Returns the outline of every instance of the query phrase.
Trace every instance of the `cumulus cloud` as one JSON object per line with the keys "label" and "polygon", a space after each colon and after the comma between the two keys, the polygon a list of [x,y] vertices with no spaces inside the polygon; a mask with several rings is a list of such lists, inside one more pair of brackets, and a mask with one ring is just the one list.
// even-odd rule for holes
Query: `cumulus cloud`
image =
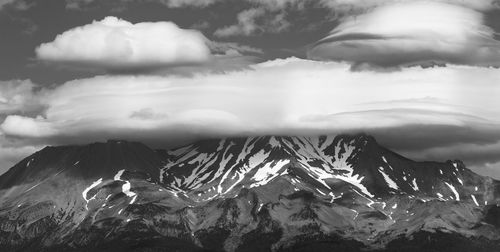
{"label": "cumulus cloud", "polygon": [[109,69],[113,70],[150,68],[152,67],[197,64],[208,61],[210,57],[210,51],[206,44],[206,38],[198,31],[182,29],[170,22],[146,22],[133,24],[124,20],[113,17],[107,17],[100,21],[95,21],[90,24],[68,30],[56,37],[54,41],[42,44],[36,49],[37,58],[50,62],[57,62],[79,66]]}
{"label": "cumulus cloud", "polygon": [[[329,35],[314,44],[308,53],[309,58],[319,60],[340,60],[358,63],[363,62],[386,66],[419,64],[430,61],[489,66],[500,66],[500,43],[494,39],[494,30],[483,24],[483,14],[476,10],[465,7],[472,4],[467,1],[462,2],[465,6],[451,4],[440,1],[402,1],[394,3],[381,5],[365,13],[345,18],[341,22]],[[474,6],[478,8],[487,8],[479,6]]]}

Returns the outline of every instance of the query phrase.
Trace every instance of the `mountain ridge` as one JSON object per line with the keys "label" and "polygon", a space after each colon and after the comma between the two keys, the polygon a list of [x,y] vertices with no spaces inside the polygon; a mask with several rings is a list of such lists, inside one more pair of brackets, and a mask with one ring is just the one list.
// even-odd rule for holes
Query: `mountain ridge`
{"label": "mountain ridge", "polygon": [[[442,240],[487,239],[489,248],[500,248],[500,225],[495,219],[500,216],[500,185],[498,181],[475,174],[459,161],[433,162],[415,162],[379,145],[374,138],[365,134],[349,135],[296,137],[290,136],[268,136],[204,140],[166,151],[154,150],[140,143],[115,140],[90,145],[46,148],[24,159],[0,178],[0,247],[21,249],[28,244],[39,244],[35,248],[87,251],[140,251],[150,249],[157,251],[241,251],[258,249],[265,251],[298,251],[308,243],[326,251],[336,248],[346,251],[389,251],[397,242],[414,237],[447,237]],[[480,242],[472,245],[480,248]],[[256,245],[255,240],[264,241]]]}

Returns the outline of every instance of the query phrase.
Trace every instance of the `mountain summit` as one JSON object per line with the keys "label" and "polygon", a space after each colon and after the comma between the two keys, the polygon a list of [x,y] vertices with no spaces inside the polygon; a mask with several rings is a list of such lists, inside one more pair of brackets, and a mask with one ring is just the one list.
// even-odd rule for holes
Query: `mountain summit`
{"label": "mountain summit", "polygon": [[0,246],[9,250],[37,251],[41,250],[108,251],[304,251],[312,249],[316,251],[357,251],[361,250],[390,251],[394,248],[420,251],[430,244],[441,251],[495,250],[500,248],[500,230],[499,183],[493,179],[480,176],[467,169],[461,161],[433,162],[416,162],[401,156],[379,145],[373,137],[362,134],[330,136],[270,136],[205,140],[168,151],[155,151],[142,144],[123,141],[111,141],[83,146],[48,147],[26,158],[0,177]]}

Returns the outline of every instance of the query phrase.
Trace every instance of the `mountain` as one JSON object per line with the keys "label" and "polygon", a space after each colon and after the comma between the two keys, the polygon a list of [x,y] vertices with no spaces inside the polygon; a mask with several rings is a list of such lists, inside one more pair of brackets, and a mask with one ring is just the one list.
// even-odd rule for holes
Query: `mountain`
{"label": "mountain", "polygon": [[264,251],[500,251],[500,182],[475,174],[460,161],[434,162],[415,162],[379,145],[373,137],[360,134],[329,136],[269,136],[204,140],[176,149],[165,151],[152,150],[143,144],[123,141],[111,141],[83,146],[48,147],[26,158],[0,177],[0,248],[5,251]]}

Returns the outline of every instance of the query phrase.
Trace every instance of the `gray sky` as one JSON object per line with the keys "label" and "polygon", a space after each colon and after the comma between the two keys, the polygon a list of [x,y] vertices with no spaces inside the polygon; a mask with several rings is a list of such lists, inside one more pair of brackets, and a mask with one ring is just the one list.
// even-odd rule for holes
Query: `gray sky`
{"label": "gray sky", "polygon": [[162,1],[136,0],[93,1],[89,0],[0,0],[0,174],[19,160],[46,145],[81,144],[113,138],[142,141],[156,148],[170,148],[202,137],[266,134],[318,134],[362,131],[374,135],[380,143],[417,160],[435,160],[460,159],[478,173],[500,178],[500,79],[500,5],[498,1],[446,0],[423,1],[389,0],[364,1],[358,0],[284,0],[280,1],[246,0],[166,0]]}

